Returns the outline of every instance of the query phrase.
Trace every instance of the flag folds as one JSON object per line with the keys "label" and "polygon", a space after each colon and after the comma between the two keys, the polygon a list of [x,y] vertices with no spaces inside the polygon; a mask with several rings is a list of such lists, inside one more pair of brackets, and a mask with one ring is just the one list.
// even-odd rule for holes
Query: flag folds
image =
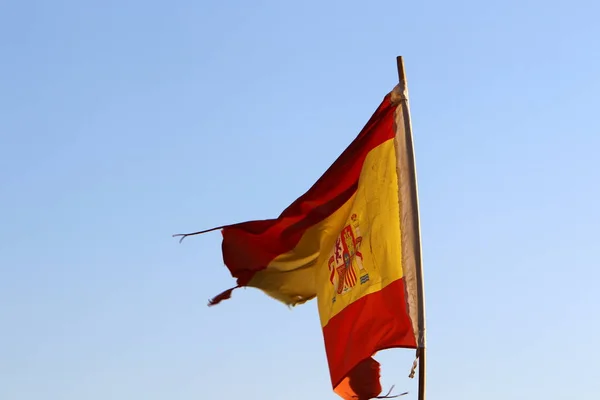
{"label": "flag folds", "polygon": [[[371,358],[379,350],[396,347],[417,348],[421,337],[418,325],[420,308],[418,303],[416,273],[419,249],[415,175],[411,140],[407,137],[408,105],[405,93],[399,85],[385,97],[361,132],[317,182],[275,219],[246,222],[222,227],[222,248],[224,263],[237,280],[237,287],[253,286],[287,305],[297,305],[316,297],[317,301],[332,385],[340,397],[364,399],[375,397],[382,391],[379,382],[379,364]],[[233,288],[210,300],[214,304],[230,297]]]}

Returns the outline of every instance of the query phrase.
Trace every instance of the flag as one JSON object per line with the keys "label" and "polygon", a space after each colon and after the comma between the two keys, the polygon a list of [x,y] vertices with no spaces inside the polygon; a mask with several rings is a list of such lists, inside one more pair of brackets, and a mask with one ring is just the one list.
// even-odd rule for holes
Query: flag
{"label": "flag", "polygon": [[420,261],[420,249],[415,175],[409,126],[408,103],[405,90],[400,84],[386,96],[357,137],[308,191],[294,202],[275,219],[252,221],[220,227],[223,236],[222,249],[224,263],[237,281],[237,286],[222,293],[210,301],[211,306],[229,298],[236,287],[255,287],[287,305],[298,305],[316,297],[332,385],[335,392],[345,399],[369,399],[380,394],[379,364],[371,357],[380,350],[390,348],[418,348],[424,335],[419,326],[418,265]]}

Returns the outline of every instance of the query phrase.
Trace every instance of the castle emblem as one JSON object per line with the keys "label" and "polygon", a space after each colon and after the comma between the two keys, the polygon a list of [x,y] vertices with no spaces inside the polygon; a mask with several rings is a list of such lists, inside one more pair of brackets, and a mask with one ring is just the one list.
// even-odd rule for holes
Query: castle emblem
{"label": "castle emblem", "polygon": [[335,302],[336,296],[345,294],[350,291],[360,282],[361,285],[369,281],[369,275],[363,264],[363,256],[360,251],[362,241],[362,237],[360,233],[358,218],[356,214],[352,214],[351,219],[351,223],[343,228],[335,243],[328,261],[330,283],[336,288],[332,302]]}

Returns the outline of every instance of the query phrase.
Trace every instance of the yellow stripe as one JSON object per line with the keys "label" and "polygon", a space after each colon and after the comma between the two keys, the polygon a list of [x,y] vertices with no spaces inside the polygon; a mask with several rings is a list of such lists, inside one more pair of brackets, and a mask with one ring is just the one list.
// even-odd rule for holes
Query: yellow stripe
{"label": "yellow stripe", "polygon": [[277,257],[269,264],[267,268],[256,273],[248,285],[259,288],[272,297],[289,305],[295,305],[303,303],[315,297],[317,293],[316,275],[318,270],[317,266],[326,265],[326,257],[333,245],[337,236],[343,227],[350,213],[356,194],[331,215],[319,223],[307,229],[299,242],[294,249]]}
{"label": "yellow stripe", "polygon": [[[402,277],[398,189],[394,140],[390,139],[370,151],[365,160],[356,193],[346,203],[327,218],[307,230],[296,247],[292,250],[275,258],[266,269],[256,273],[248,285],[261,289],[271,296],[290,305],[300,304],[317,296],[322,326],[349,304],[370,293],[380,290],[392,282]],[[354,273],[346,272],[344,252]],[[348,284],[339,286],[343,293],[336,293],[341,279]],[[335,271],[332,284],[330,279],[333,267]],[[342,250],[336,253],[336,241]],[[329,263],[332,256],[335,263]]]}
{"label": "yellow stripe", "polygon": [[[366,295],[380,290],[403,276],[401,257],[401,239],[399,209],[398,186],[394,140],[390,139],[371,151],[365,161],[360,178],[355,200],[344,224],[345,230],[336,238],[338,242],[330,252],[328,260],[333,257],[332,268],[326,263],[317,269],[316,280],[319,284],[317,294],[320,317],[322,326],[326,325],[330,319],[350,304]],[[339,285],[344,273],[348,278],[349,273],[345,266],[348,262],[354,273],[350,275],[357,280],[345,278],[346,285]],[[336,269],[333,285],[330,280],[330,271]],[[345,261],[343,251],[350,255],[349,260]]]}

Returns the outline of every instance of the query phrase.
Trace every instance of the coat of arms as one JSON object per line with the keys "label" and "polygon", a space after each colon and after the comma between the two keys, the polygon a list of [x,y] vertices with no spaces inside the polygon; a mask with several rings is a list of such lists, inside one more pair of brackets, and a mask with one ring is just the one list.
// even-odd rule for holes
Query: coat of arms
{"label": "coat of arms", "polygon": [[351,219],[351,223],[343,228],[335,243],[328,262],[330,283],[336,288],[332,302],[335,302],[336,296],[345,294],[353,289],[359,281],[361,285],[369,281],[369,275],[363,264],[363,256],[360,251],[362,241],[362,237],[360,233],[358,218],[356,214],[352,214]]}

